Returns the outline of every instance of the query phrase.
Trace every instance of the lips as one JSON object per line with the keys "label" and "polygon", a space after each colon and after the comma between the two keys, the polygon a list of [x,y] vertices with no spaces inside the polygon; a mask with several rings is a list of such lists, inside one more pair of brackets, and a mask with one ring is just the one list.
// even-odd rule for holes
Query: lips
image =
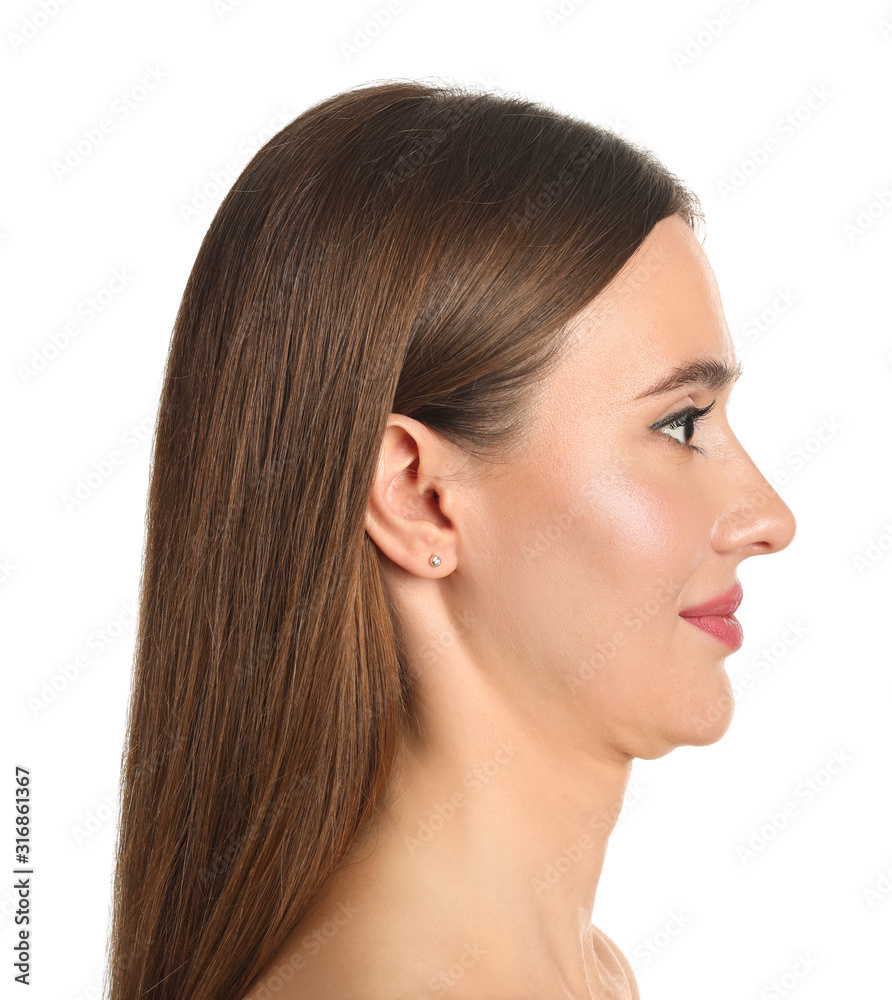
{"label": "lips", "polygon": [[731,616],[738,608],[742,600],[743,594],[741,584],[737,582],[726,591],[703,603],[686,609],[679,613],[683,618],[692,618],[711,615]]}
{"label": "lips", "polygon": [[742,647],[743,637],[742,628],[733,613],[740,605],[742,598],[742,586],[736,582],[730,589],[703,603],[686,609],[679,613],[685,620],[727,645],[734,651]]}

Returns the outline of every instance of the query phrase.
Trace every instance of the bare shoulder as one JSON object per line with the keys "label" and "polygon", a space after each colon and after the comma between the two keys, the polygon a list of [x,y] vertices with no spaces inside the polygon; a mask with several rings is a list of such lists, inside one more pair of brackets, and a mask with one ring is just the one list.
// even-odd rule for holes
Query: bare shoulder
{"label": "bare shoulder", "polygon": [[601,951],[605,960],[612,959],[625,974],[629,987],[629,1000],[640,1000],[640,995],[636,980],[631,965],[626,957],[614,942],[598,927],[592,924],[595,940],[601,947]]}

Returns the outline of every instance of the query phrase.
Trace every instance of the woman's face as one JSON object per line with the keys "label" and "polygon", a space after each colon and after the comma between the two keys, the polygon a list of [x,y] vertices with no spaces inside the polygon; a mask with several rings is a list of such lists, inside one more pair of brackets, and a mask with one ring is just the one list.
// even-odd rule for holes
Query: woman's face
{"label": "woman's face", "polygon": [[[749,556],[780,551],[795,533],[794,515],[759,471],[729,427],[726,411],[731,385],[716,391],[701,383],[647,395],[647,391],[693,359],[709,359],[735,373],[736,361],[715,278],[695,235],[679,217],[662,220],[613,284],[575,319],[569,354],[540,387],[519,457],[465,486],[456,509],[456,572],[441,578],[444,602],[470,658],[535,731],[545,730],[577,748],[590,747],[594,736],[605,749],[643,758],[659,757],[676,746],[706,744],[719,740],[730,724],[734,702],[724,662],[732,648],[679,616],[679,612],[721,594],[737,582],[737,566]],[[699,424],[654,431],[652,425],[691,406],[704,407],[716,403]]]}

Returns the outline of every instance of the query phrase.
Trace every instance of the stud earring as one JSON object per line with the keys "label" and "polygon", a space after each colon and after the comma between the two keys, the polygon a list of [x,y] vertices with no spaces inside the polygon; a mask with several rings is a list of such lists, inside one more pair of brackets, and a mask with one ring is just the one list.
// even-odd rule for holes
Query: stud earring
{"label": "stud earring", "polygon": [[430,557],[430,562],[432,566],[436,567],[441,564],[441,560],[438,555],[434,555]]}

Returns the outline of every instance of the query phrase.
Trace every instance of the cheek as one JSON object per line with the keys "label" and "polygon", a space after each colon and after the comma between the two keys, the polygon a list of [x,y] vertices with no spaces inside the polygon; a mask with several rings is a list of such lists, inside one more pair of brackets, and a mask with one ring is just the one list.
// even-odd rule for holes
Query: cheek
{"label": "cheek", "polygon": [[696,510],[676,485],[611,466],[590,474],[578,467],[574,477],[567,470],[538,482],[536,489],[515,491],[501,518],[497,536],[489,540],[489,595],[499,595],[500,644],[525,660],[533,660],[542,684],[566,683],[614,645],[628,649],[654,642],[676,624],[679,594],[697,564],[703,545],[702,526],[697,523]]}
{"label": "cheek", "polygon": [[703,545],[702,528],[696,504],[673,482],[624,473],[601,474],[596,481],[585,484],[585,511],[580,526],[586,537],[580,544],[586,547],[589,569],[602,586],[601,596],[610,600],[637,601],[657,589],[679,591],[699,560]]}
{"label": "cheek", "polygon": [[716,687],[728,682],[723,673],[706,673],[699,635],[677,616],[710,541],[708,505],[669,476],[658,480],[625,472],[589,491],[585,516],[579,519],[578,543],[587,545],[587,555],[578,575],[594,582],[594,589],[575,605],[575,615],[581,620],[588,616],[591,645],[586,649],[582,635],[577,636],[576,660],[561,681],[570,690],[582,718],[598,719],[601,726],[631,747],[642,748],[637,741],[649,732],[678,724],[678,743],[691,742],[691,733],[686,730],[692,716],[704,715],[703,699],[710,703],[720,692]]}
{"label": "cheek", "polygon": [[589,682],[575,690],[578,696],[595,693],[611,702],[623,692],[640,703],[643,688],[653,685],[655,677],[664,677],[677,618],[679,594],[698,559],[693,528],[689,523],[690,513],[672,486],[627,474],[599,475],[597,482],[584,484],[585,507],[575,526],[574,592],[567,602],[574,620],[585,623],[585,632],[576,636],[565,667],[569,683],[581,678]]}

